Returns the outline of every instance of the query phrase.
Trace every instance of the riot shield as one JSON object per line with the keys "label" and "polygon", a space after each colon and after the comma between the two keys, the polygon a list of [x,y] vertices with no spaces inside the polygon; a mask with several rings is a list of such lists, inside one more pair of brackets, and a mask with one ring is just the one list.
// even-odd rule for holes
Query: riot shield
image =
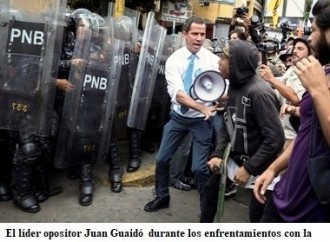
{"label": "riot shield", "polygon": [[[60,53],[60,45],[55,45],[56,32],[58,23],[63,23],[64,15],[63,13],[66,5],[66,0],[59,1],[55,0],[36,1],[0,0],[1,12],[1,17],[0,35],[2,39],[0,46],[0,65],[1,69],[0,82],[0,128],[3,129],[23,132],[27,132],[41,136],[48,135],[55,96],[55,82],[57,67],[54,63],[54,53]],[[61,42],[61,38],[56,40]]]}
{"label": "riot shield", "polygon": [[174,49],[176,50],[184,46],[185,46],[185,40],[184,36],[182,32],[180,32],[176,35],[175,33],[173,36],[172,41],[174,44]]}
{"label": "riot shield", "polygon": [[128,114],[127,124],[129,127],[144,130],[146,123],[151,102],[156,80],[160,61],[160,55],[162,51],[166,35],[167,30],[158,24],[154,17],[154,13],[151,11],[148,15],[145,31],[143,36],[141,52],[139,59],[136,75],[135,77],[133,91]]}
{"label": "riot shield", "polygon": [[[115,101],[117,97],[117,93],[119,81],[119,75],[121,72],[121,63],[117,61],[119,56],[122,56],[124,43],[121,41],[113,38],[110,33],[109,27],[95,28],[93,21],[96,19],[86,20],[81,21],[84,25],[77,28],[76,35],[76,41],[69,76],[69,80],[74,86],[74,91],[66,93],[58,139],[55,158],[55,166],[58,168],[64,168],[75,164],[94,163],[101,160],[105,160],[108,154],[111,134],[111,130],[115,108]],[[104,26],[110,26],[109,23]]]}
{"label": "riot shield", "polygon": [[182,35],[173,34],[171,35],[166,35],[164,46],[162,52],[160,56],[160,61],[154,90],[151,104],[149,112],[148,127],[151,126],[150,128],[157,130],[162,129],[162,128],[169,117],[170,107],[171,103],[170,98],[167,92],[167,84],[165,76],[165,64],[168,58],[175,50],[181,46],[180,44],[182,41]]}
{"label": "riot shield", "polygon": [[137,43],[138,39],[138,32],[137,25],[140,12],[138,11],[125,8],[124,15],[117,18],[114,18],[113,27],[114,32],[113,33],[116,38],[123,40],[125,44],[123,56],[118,59],[122,65],[119,86],[118,93],[117,108],[115,121],[116,133],[117,138],[125,138],[126,136],[127,124],[126,126],[130,98],[132,94],[133,86],[138,60],[138,52],[136,52],[135,45],[140,44]]}

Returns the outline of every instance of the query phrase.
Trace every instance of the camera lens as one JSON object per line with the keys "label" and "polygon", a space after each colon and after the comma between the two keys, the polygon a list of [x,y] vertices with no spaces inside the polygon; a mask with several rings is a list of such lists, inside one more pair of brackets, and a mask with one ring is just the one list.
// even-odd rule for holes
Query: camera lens
{"label": "camera lens", "polygon": [[239,16],[243,15],[244,12],[243,12],[242,8],[238,8],[236,11],[236,15],[240,15]]}
{"label": "camera lens", "polygon": [[243,6],[236,9],[236,15],[238,16],[242,16],[246,13],[248,13],[248,8],[247,8]]}
{"label": "camera lens", "polygon": [[253,15],[251,18],[251,20],[252,24],[256,25],[259,21],[259,17],[257,15]]}

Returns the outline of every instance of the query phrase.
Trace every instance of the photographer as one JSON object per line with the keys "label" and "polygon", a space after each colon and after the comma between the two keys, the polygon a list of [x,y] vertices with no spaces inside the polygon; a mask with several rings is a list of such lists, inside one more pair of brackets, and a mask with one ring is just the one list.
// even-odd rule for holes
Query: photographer
{"label": "photographer", "polygon": [[280,47],[279,42],[276,38],[269,37],[263,41],[262,44],[260,42],[259,45],[263,45],[266,50],[267,50],[266,52],[267,60],[273,64],[276,65],[276,64],[279,60],[279,51]]}
{"label": "photographer", "polygon": [[[261,37],[260,37],[256,28],[257,27],[259,26],[258,21],[259,23],[259,19],[257,16],[253,16],[249,19],[248,12],[248,8],[244,6],[238,8],[234,8],[233,13],[233,15],[229,30],[229,39],[233,39],[232,36],[233,33],[237,33],[238,38],[242,40],[247,40],[250,34],[250,36],[252,41],[256,44],[257,44],[262,41]],[[242,24],[244,28],[244,31],[241,30],[237,28],[238,22],[238,18],[239,19],[243,20]]]}
{"label": "photographer", "polygon": [[[248,36],[248,26],[243,21],[243,24],[244,30],[237,28],[237,27],[239,23],[238,18],[240,18],[244,21],[244,19],[248,19],[247,10],[245,13],[242,9],[246,7],[242,7],[240,8],[234,8],[233,11],[232,19],[230,24],[228,38],[231,39],[232,39],[231,37],[232,33],[237,33],[237,38],[232,38],[235,39],[239,39],[246,40]],[[242,11],[239,11],[240,10]]]}
{"label": "photographer", "polygon": [[[276,66],[276,60],[274,65],[273,61],[277,59],[277,53],[279,48],[278,43],[274,39],[270,38],[267,39],[261,42],[256,45],[259,51],[260,55],[260,64],[262,64],[267,65],[270,69],[274,77],[279,77],[283,75],[283,74]],[[259,70],[260,66],[259,64],[258,68]],[[257,72],[258,73],[259,73],[258,69]]]}

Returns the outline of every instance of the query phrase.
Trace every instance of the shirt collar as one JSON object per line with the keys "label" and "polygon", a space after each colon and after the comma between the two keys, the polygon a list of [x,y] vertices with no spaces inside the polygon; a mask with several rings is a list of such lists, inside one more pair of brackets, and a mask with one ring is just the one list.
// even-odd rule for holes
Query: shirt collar
{"label": "shirt collar", "polygon": [[[192,54],[187,48],[186,46],[185,49],[184,55],[187,60],[189,59]],[[196,53],[195,54],[198,59],[200,59],[202,48]]]}

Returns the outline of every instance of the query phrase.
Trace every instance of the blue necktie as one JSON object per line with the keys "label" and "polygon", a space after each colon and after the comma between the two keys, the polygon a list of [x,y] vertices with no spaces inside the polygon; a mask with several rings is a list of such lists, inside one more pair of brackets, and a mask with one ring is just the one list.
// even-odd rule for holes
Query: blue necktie
{"label": "blue necktie", "polygon": [[[186,71],[184,77],[184,85],[185,91],[189,96],[190,94],[190,90],[192,79],[193,72],[194,68],[194,63],[196,56],[197,55],[193,54],[189,57],[190,60]],[[183,105],[181,105],[181,109],[180,110],[182,114],[184,114],[190,109]]]}
{"label": "blue necktie", "polygon": [[187,94],[190,95],[190,90],[192,79],[193,72],[194,68],[194,63],[196,56],[197,55],[193,54],[189,57],[190,60],[186,71],[184,77],[184,87]]}

